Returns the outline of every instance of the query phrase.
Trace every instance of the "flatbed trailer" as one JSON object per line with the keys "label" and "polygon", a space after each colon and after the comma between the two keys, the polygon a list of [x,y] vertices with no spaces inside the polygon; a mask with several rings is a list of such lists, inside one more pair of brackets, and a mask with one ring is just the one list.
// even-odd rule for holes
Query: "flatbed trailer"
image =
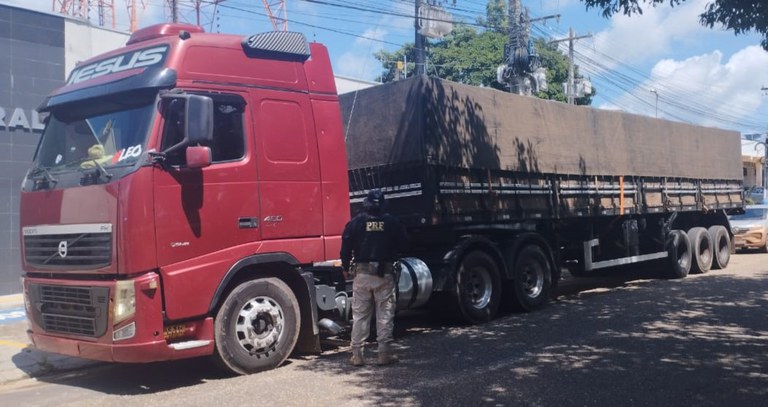
{"label": "flatbed trailer", "polygon": [[388,196],[389,210],[407,224],[412,240],[411,256],[422,259],[431,271],[433,291],[452,294],[465,318],[477,322],[492,317],[503,294],[512,296],[524,311],[542,306],[556,285],[563,267],[580,277],[596,270],[641,262],[665,259],[665,277],[684,277],[689,271],[706,272],[712,267],[726,267],[730,252],[730,233],[726,213],[743,207],[739,135],[733,132],[526,97],[424,77],[418,77],[340,96],[346,141],[353,213],[369,189],[382,188]]}

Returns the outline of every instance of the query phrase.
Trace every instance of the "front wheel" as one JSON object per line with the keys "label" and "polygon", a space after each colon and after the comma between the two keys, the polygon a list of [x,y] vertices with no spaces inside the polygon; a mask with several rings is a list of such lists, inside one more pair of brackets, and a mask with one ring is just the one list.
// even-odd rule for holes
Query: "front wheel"
{"label": "front wheel", "polygon": [[494,317],[498,310],[501,296],[501,281],[497,263],[486,253],[479,251],[474,251],[469,253],[463,258],[457,274],[454,294],[462,318],[468,322],[477,324],[489,321]]}
{"label": "front wheel", "polygon": [[244,282],[231,292],[218,312],[215,321],[215,358],[220,365],[237,374],[248,374],[275,368],[285,361],[293,350],[298,338],[300,322],[300,313],[297,299],[289,287],[281,280],[274,278],[267,278]]}

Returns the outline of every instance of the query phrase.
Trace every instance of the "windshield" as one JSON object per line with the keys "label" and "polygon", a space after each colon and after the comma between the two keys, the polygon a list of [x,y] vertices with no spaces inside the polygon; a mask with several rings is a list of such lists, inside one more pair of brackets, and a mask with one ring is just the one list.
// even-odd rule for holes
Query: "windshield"
{"label": "windshield", "polygon": [[762,220],[768,218],[768,208],[746,208],[744,214],[730,216],[731,220]]}
{"label": "windshield", "polygon": [[136,162],[145,148],[148,131],[155,108],[154,98],[150,99],[143,98],[139,103],[129,105],[110,103],[91,103],[79,106],[70,106],[53,112],[45,128],[35,161],[36,167],[45,169],[53,173],[100,167],[130,166]]}

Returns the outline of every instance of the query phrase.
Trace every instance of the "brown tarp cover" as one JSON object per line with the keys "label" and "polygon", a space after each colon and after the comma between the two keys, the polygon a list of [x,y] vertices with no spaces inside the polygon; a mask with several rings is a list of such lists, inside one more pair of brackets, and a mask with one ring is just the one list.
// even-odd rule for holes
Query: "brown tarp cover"
{"label": "brown tarp cover", "polygon": [[734,132],[662,120],[615,111],[603,110],[528,97],[426,77],[416,77],[340,96],[350,169],[405,163],[424,163],[466,168],[495,169],[539,173],[586,175],[621,175],[732,180],[742,180],[740,135]]}

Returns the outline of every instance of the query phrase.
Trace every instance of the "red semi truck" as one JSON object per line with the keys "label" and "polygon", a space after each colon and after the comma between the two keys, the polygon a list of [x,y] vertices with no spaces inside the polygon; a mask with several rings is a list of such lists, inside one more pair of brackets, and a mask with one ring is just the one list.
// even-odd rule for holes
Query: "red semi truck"
{"label": "red semi truck", "polygon": [[[563,170],[545,168],[546,153],[518,136],[512,145],[521,166],[505,164],[501,152],[495,161],[463,138],[492,137],[487,128],[477,135],[473,127],[482,124],[483,95],[459,85],[419,78],[339,101],[327,49],[296,33],[272,32],[246,37],[204,33],[199,27],[164,23],[134,32],[125,47],[78,64],[64,86],[47,97],[38,110],[48,114],[45,130],[22,187],[20,211],[25,300],[34,347],[46,351],[114,362],[149,362],[211,355],[227,369],[242,374],[278,367],[293,351],[318,352],[321,327],[334,331],[349,318],[350,283],[344,280],[337,263],[342,228],[368,188],[383,188],[393,211],[408,225],[413,245],[401,268],[398,308],[424,306],[428,301],[473,323],[493,319],[503,295],[524,310],[539,308],[552,295],[563,267],[579,276],[603,268],[644,261],[659,261],[671,278],[726,265],[730,242],[726,213],[742,207],[737,134],[668,124],[677,133],[695,133],[706,142],[708,173],[666,175],[633,173],[631,168],[596,168],[584,154],[573,171],[565,168],[567,154],[555,159]],[[607,120],[587,109],[556,113],[559,118],[588,113],[590,124]],[[483,89],[524,104],[532,100]],[[507,148],[498,140],[496,150]]]}

